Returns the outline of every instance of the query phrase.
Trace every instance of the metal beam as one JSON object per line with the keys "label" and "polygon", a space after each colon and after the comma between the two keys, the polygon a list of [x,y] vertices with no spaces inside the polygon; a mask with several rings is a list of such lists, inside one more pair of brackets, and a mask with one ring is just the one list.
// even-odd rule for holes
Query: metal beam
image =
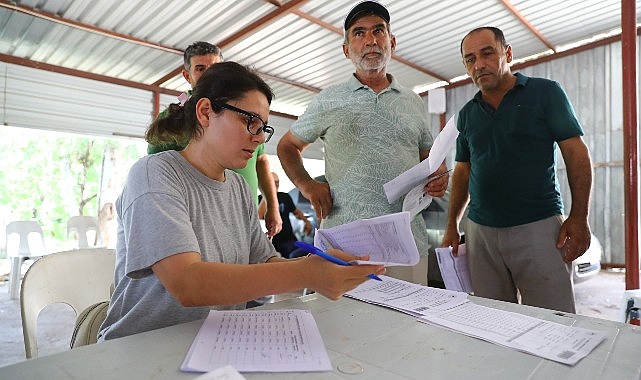
{"label": "metal beam", "polygon": [[501,0],[501,2],[519,21],[547,47],[555,52],[556,52],[555,46],[540,33],[521,13],[511,4],[509,0]]}
{"label": "metal beam", "polygon": [[[275,11],[269,13],[221,41],[215,44],[223,50],[228,46],[249,35],[258,29],[270,23],[277,18],[308,1],[309,0],[292,0],[283,5],[275,4],[271,1],[270,3],[278,7]],[[159,85],[176,76],[181,73],[183,66],[181,65],[159,79],[153,85]],[[273,80],[278,81],[307,90],[310,90],[311,87],[300,83],[273,76],[268,76]],[[262,75],[267,75],[263,73],[258,72]]]}
{"label": "metal beam", "polygon": [[96,34],[143,46],[178,54],[182,54],[182,51],[171,47],[165,46],[131,36],[115,32],[110,30],[99,28],[95,26],[82,23],[28,7],[17,5],[11,2],[4,0],[0,0],[0,7],[15,11],[59,24]]}
{"label": "metal beam", "polygon": [[[143,46],[176,54],[182,56],[185,51],[182,50],[126,35],[79,22],[24,6],[17,5],[5,0],[0,0],[0,8],[4,8],[25,14],[59,24],[127,42]],[[221,48],[229,45],[238,39],[242,38],[251,33],[256,29],[270,22],[275,18],[289,11],[293,6],[294,8],[309,0],[293,0],[283,5],[280,5],[280,8],[242,29],[219,44]],[[163,83],[181,73],[182,65],[164,76],[150,85],[152,89],[160,88]],[[319,89],[293,81],[274,76],[269,76],[270,79],[301,88],[310,91],[319,92]],[[173,94],[181,92],[166,89],[160,92]],[[80,77],[87,77],[88,73],[82,71],[78,71]],[[123,83],[136,83],[129,81],[123,81]],[[141,88],[138,86],[132,86],[135,88]],[[59,66],[53,66],[57,68],[62,68]]]}
{"label": "metal beam", "polygon": [[150,91],[154,93],[160,93],[177,96],[182,92],[152,85],[122,79],[78,70],[50,64],[40,62],[5,54],[0,53],[0,61],[47,71],[59,73],[88,79],[139,89]]}
{"label": "metal beam", "polygon": [[639,289],[639,232],[638,228],[639,224],[638,159],[638,131],[637,108],[637,64],[636,60],[637,52],[636,25],[636,2],[632,0],[621,0],[622,50],[623,127],[624,165],[625,243],[626,271],[626,289]]}

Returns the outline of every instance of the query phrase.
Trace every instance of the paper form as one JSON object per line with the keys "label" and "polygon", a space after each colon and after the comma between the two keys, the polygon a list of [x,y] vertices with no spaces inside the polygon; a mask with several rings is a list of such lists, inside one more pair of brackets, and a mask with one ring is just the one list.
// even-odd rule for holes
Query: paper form
{"label": "paper form", "polygon": [[456,114],[449,119],[444,128],[436,137],[431,148],[428,158],[422,161],[390,181],[383,185],[389,203],[393,203],[412,189],[418,186],[420,192],[428,180],[428,176],[436,171],[454,147],[459,132],[456,128],[456,118]]}
{"label": "paper form", "polygon": [[416,316],[420,316],[432,312],[449,309],[467,301],[467,294],[463,293],[428,287],[396,279],[386,276],[380,276],[383,280],[382,282],[368,281],[363,283],[353,290],[346,293],[347,296],[366,302],[386,306]]}
{"label": "paper form", "polygon": [[417,264],[420,259],[418,250],[410,227],[410,214],[406,212],[401,212],[368,219],[361,219],[345,224],[326,229],[320,229],[315,232],[314,245],[323,250],[335,248],[357,256],[370,255],[370,261],[354,261],[358,264],[370,264],[392,266],[412,266]]}
{"label": "paper form", "polygon": [[573,365],[587,355],[599,344],[605,339],[605,333],[577,327],[563,325],[516,313],[483,306],[469,302],[446,311],[421,317],[422,321],[494,343],[569,365]]}
{"label": "paper form", "polygon": [[448,247],[436,248],[435,250],[440,271],[446,287],[447,289],[457,291],[469,293],[473,292],[468,264],[468,258],[466,253],[465,244],[458,245],[458,255],[454,256],[452,253],[452,247]]}
{"label": "paper form", "polygon": [[[402,211],[408,211],[412,217],[418,214],[423,210],[427,208],[431,203],[433,198],[429,194],[424,191],[424,185],[419,185],[410,190],[405,196],[403,200]],[[443,172],[438,175],[431,177],[426,181],[426,184],[442,176],[446,175],[454,169],[450,169],[444,172]]]}
{"label": "paper form", "polygon": [[193,372],[207,372],[229,364],[241,372],[285,372],[330,371],[332,367],[320,334],[312,314],[306,310],[260,310],[216,311],[212,310],[201,327],[181,366],[181,370]]}
{"label": "paper form", "polygon": [[419,185],[409,191],[405,196],[402,207],[402,211],[407,211],[413,216],[418,215],[421,211],[425,209],[431,204],[433,197],[432,197],[424,191],[424,185]]}
{"label": "paper form", "polygon": [[421,322],[444,328],[493,343],[501,345],[565,364],[573,365],[586,356],[605,339],[606,335],[602,332],[564,325],[516,313],[475,304],[467,299],[467,293],[428,287],[381,275],[383,282],[367,281],[345,295],[369,303],[388,307],[418,317]]}

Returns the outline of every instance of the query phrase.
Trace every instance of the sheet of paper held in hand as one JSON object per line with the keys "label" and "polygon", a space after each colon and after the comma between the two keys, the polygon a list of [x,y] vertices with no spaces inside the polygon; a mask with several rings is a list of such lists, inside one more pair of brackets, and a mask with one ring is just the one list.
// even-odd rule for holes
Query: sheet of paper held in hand
{"label": "sheet of paper held in hand", "polygon": [[[384,189],[389,203],[392,203],[404,195],[411,191],[417,198],[423,194],[422,189],[428,181],[428,176],[436,171],[454,147],[459,133],[456,127],[456,114],[449,119],[444,128],[435,139],[431,148],[428,158],[384,184]],[[423,201],[422,206],[427,207],[430,203]],[[410,211],[409,207],[403,210]]]}
{"label": "sheet of paper held in hand", "polygon": [[320,229],[315,232],[314,245],[324,251],[331,248],[336,248],[357,256],[370,255],[370,261],[353,261],[357,264],[371,264],[391,266],[413,266],[419,262],[419,253],[410,226],[410,214],[406,212],[401,212],[368,219],[361,219],[345,224],[326,229]]}
{"label": "sheet of paper held in hand", "polygon": [[291,372],[330,371],[332,366],[318,328],[311,312],[307,310],[254,310],[216,311],[212,310],[201,327],[181,366],[181,370],[191,372],[207,372],[230,364],[240,372]]}
{"label": "sheet of paper held in hand", "polygon": [[436,255],[440,271],[446,287],[447,289],[461,292],[472,293],[472,288],[469,268],[468,265],[468,257],[466,253],[465,244],[458,245],[458,255],[454,256],[452,253],[452,248],[450,247],[435,248]]}
{"label": "sheet of paper held in hand", "polygon": [[460,333],[568,365],[574,365],[588,354],[605,339],[605,333],[588,329],[564,325],[516,313],[475,304],[467,299],[467,293],[427,287],[382,275],[384,282],[367,281],[345,295],[346,296],[398,310],[410,315],[417,316],[421,322],[445,328]]}

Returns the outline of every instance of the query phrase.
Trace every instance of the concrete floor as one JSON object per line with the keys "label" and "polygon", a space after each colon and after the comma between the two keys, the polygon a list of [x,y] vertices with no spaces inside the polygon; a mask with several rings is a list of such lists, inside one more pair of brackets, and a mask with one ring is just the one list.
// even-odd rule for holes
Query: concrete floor
{"label": "concrete floor", "polygon": [[[577,314],[617,321],[621,319],[623,299],[623,293],[625,289],[625,272],[608,270],[600,273],[594,278],[585,282],[575,285],[575,290],[577,309]],[[25,354],[21,323],[19,300],[13,300],[9,299],[7,282],[0,282],[0,348],[0,367],[9,364],[25,360]],[[46,307],[39,316],[38,329],[39,355],[41,356],[67,350],[75,321],[75,315],[69,306],[62,304]],[[0,274],[3,267],[0,262]]]}

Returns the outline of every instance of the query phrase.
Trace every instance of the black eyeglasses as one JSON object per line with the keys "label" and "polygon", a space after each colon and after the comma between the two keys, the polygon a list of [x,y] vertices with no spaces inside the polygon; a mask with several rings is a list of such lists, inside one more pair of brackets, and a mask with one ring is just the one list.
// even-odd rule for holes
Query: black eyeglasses
{"label": "black eyeglasses", "polygon": [[226,103],[218,102],[212,102],[215,106],[232,111],[233,111],[246,117],[247,126],[247,130],[250,134],[254,135],[258,135],[262,132],[266,133],[265,134],[265,144],[269,141],[272,136],[274,132],[274,128],[268,125],[257,115],[233,106]]}

